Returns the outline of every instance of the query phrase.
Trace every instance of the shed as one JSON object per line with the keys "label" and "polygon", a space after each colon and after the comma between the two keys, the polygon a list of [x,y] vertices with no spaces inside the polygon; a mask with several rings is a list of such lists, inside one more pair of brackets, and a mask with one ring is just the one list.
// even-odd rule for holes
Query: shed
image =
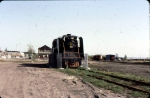
{"label": "shed", "polygon": [[93,60],[102,60],[103,59],[102,55],[94,55],[93,58]]}
{"label": "shed", "polygon": [[115,59],[115,55],[109,54],[110,55],[106,55],[106,60],[114,61]]}

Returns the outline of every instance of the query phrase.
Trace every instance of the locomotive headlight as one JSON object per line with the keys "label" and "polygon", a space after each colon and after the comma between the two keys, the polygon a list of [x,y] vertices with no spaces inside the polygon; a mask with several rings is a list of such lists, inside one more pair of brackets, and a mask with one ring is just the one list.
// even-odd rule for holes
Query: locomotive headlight
{"label": "locomotive headlight", "polygon": [[71,46],[73,46],[71,42],[70,45]]}
{"label": "locomotive headlight", "polygon": [[70,48],[73,48],[73,43],[70,42]]}

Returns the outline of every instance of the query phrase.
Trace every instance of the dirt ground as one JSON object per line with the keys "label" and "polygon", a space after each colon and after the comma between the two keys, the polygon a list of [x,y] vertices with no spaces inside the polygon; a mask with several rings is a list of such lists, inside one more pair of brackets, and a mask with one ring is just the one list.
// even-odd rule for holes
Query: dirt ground
{"label": "dirt ground", "polygon": [[89,67],[94,68],[98,68],[100,70],[105,71],[118,72],[127,74],[131,74],[142,77],[149,78],[150,80],[150,62],[111,62],[95,61],[89,61]]}
{"label": "dirt ground", "polygon": [[49,68],[45,65],[47,64],[37,64],[33,63],[27,64],[23,64],[8,62],[0,62],[0,94],[1,98],[126,98],[126,96],[125,95],[115,94],[108,90],[100,89],[95,87],[88,83],[82,82],[81,79],[77,79],[76,77],[67,75],[54,70],[55,69]]}

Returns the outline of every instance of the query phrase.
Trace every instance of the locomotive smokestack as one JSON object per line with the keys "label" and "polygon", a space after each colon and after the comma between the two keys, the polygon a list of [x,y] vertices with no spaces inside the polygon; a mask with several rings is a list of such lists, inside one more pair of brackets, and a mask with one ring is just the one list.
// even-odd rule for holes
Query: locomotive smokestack
{"label": "locomotive smokestack", "polygon": [[67,34],[67,36],[71,36],[71,34]]}

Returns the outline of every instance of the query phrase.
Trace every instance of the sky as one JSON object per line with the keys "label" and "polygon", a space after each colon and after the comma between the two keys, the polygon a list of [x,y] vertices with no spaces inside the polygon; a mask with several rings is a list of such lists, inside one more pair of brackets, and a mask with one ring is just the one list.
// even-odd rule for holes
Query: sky
{"label": "sky", "polygon": [[84,42],[84,52],[90,55],[100,54],[104,55],[109,54],[117,54],[123,57],[126,53],[127,57],[150,57],[149,46],[149,14],[149,5],[147,0],[96,0],[85,1],[87,0],[80,1],[71,1],[2,1],[0,4],[0,49],[4,51],[6,48],[10,51],[19,51],[23,52],[27,51],[28,44],[32,44],[36,52],[38,52],[38,48],[44,45],[46,45],[52,48],[52,43],[53,39],[60,37],[67,34],[70,34],[82,37]]}

